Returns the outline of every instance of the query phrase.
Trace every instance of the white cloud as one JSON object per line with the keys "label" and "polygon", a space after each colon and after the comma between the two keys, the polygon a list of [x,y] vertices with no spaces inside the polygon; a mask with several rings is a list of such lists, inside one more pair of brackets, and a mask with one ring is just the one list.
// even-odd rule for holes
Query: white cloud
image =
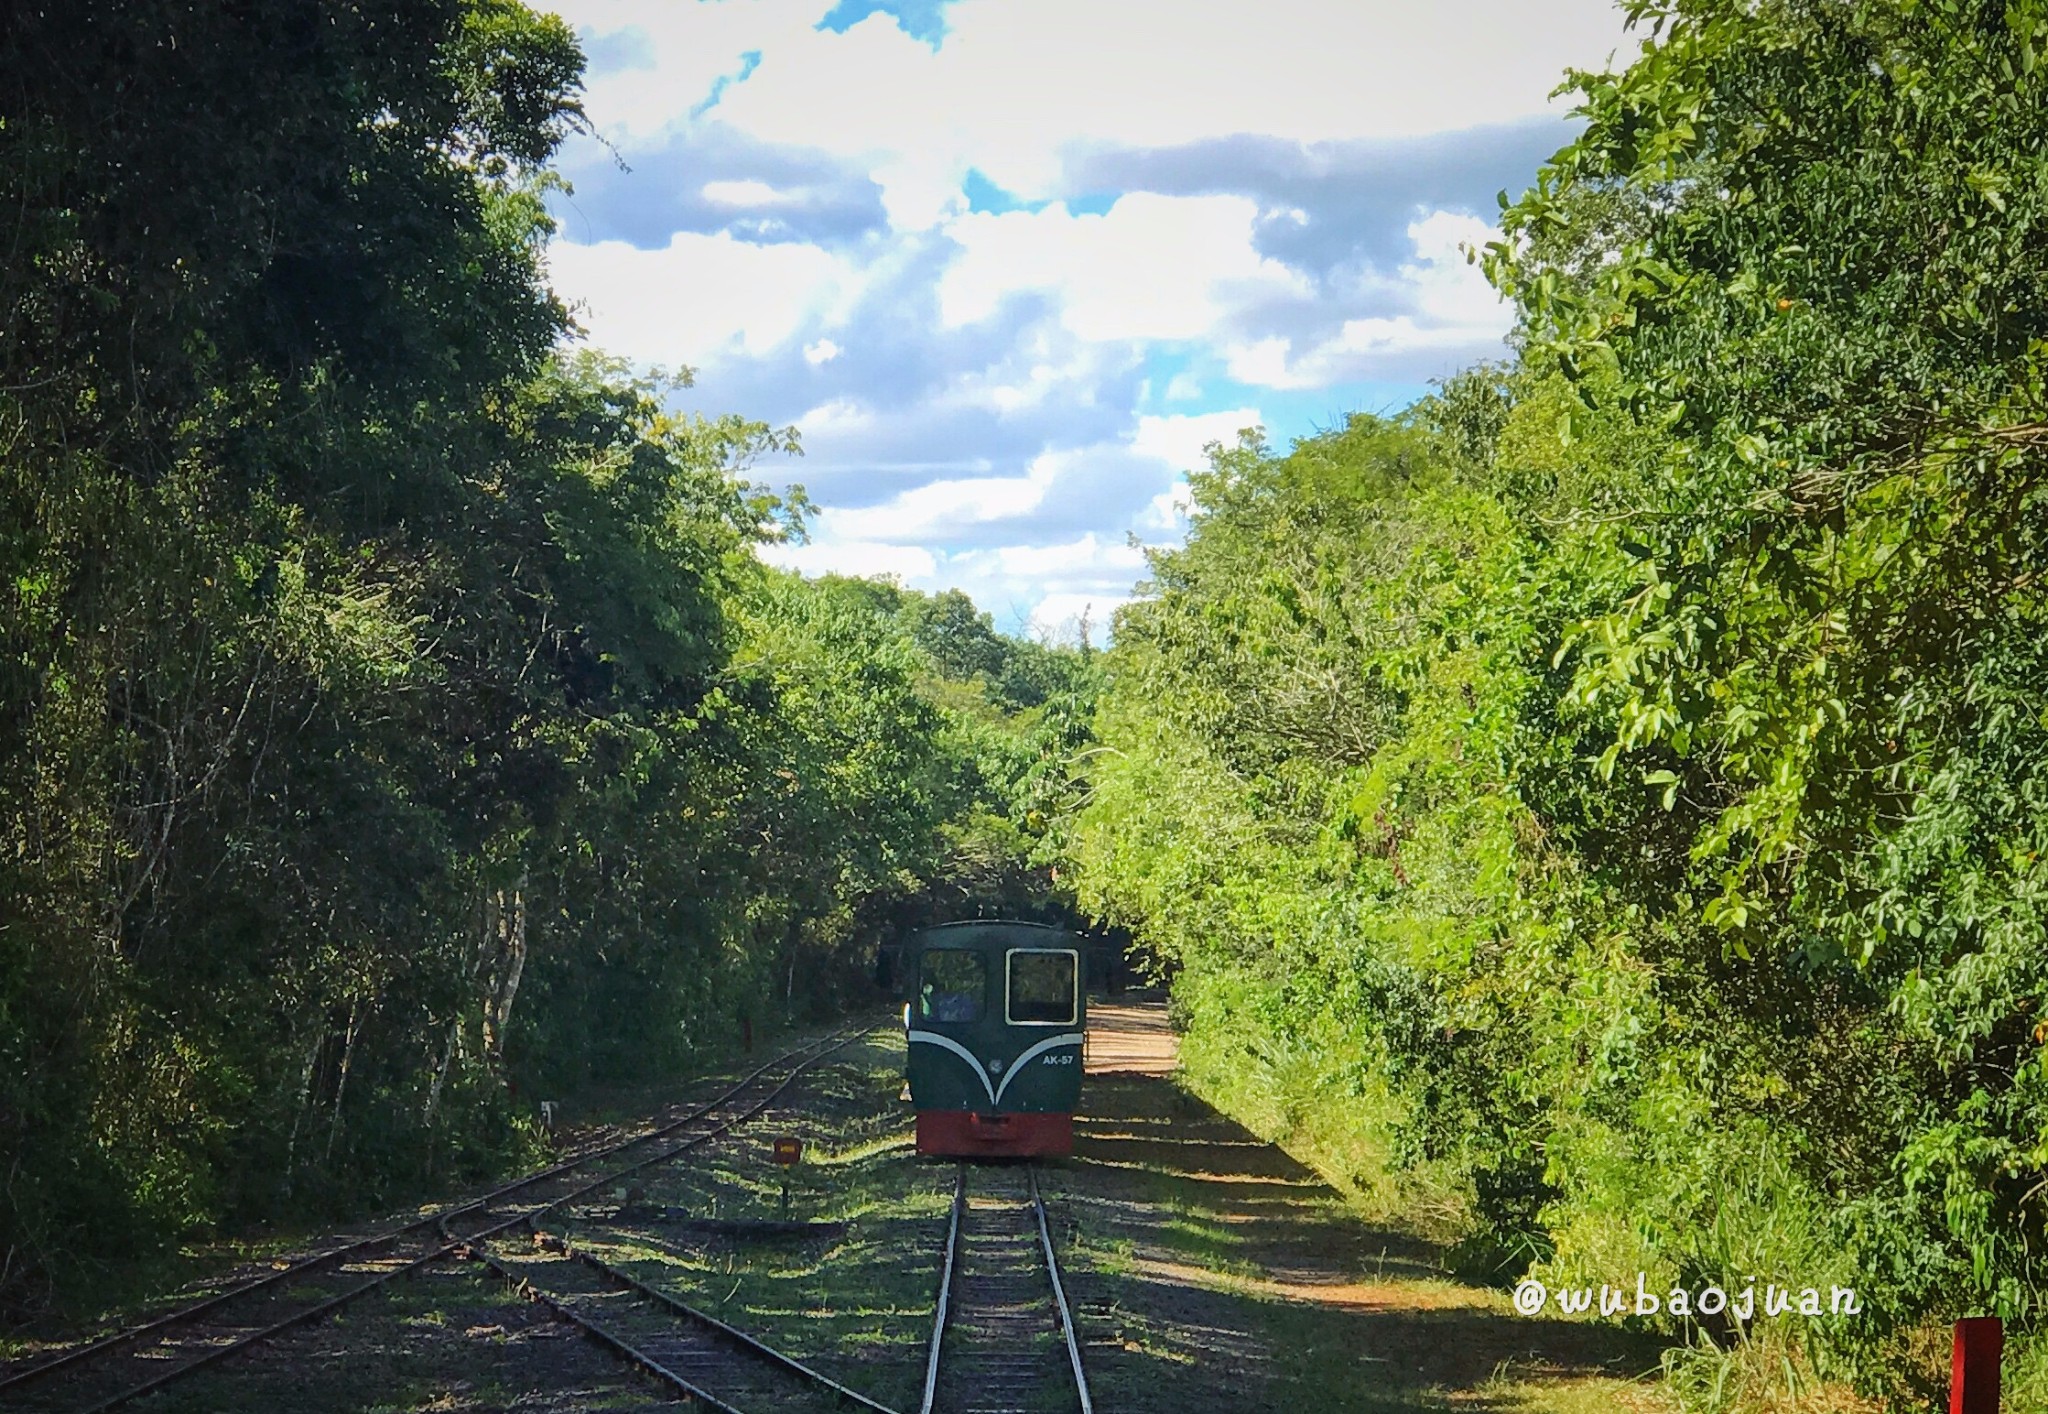
{"label": "white cloud", "polygon": [[716,110],[722,120],[767,141],[812,145],[871,160],[902,228],[921,228],[943,219],[966,167],[977,167],[1001,186],[1034,199],[1058,195],[1063,152],[1080,145],[1165,146],[1253,131],[1302,142],[1416,136],[1557,111],[1548,95],[1567,66],[1595,66],[1621,41],[1620,18],[1610,0],[1442,0],[1433,4],[1330,4],[1328,0],[1268,0],[1254,9],[1231,0],[961,0],[947,11],[948,34],[936,52],[878,13],[844,32],[779,36],[748,80],[729,86]]}
{"label": "white cloud", "polygon": [[729,4],[678,3],[674,0],[556,0],[545,7],[557,11],[586,38],[625,37],[634,30],[647,39],[649,64],[590,74],[586,80],[586,107],[610,140],[623,144],[652,137],[710,99],[722,79],[729,89],[750,66],[746,57],[802,42],[829,8],[832,0],[752,0]]}
{"label": "white cloud", "polygon": [[578,316],[598,346],[643,363],[707,365],[728,354],[762,355],[780,346],[804,329],[837,316],[860,292],[865,277],[855,266],[818,247],[800,243],[754,244],[727,235],[677,232],[663,250],[644,250],[618,240],[589,245],[557,239],[548,250],[553,283],[579,303]]}
{"label": "white cloud", "polygon": [[[974,380],[981,383],[979,393],[988,406],[1001,413],[1014,413],[1043,404],[1053,391],[1068,380],[1059,366],[1042,362],[1033,364],[1024,380],[1007,382]],[[966,394],[964,401],[977,401],[972,390],[963,390]]]}
{"label": "white cloud", "polygon": [[1300,142],[1407,137],[1559,111],[1548,95],[1567,66],[1594,67],[1624,38],[1611,0],[1439,0],[1432,4],[1267,0],[1254,9],[1234,0],[963,0],[947,11],[948,35],[936,51],[879,12],[839,33],[815,29],[831,0],[729,0],[716,4],[655,0],[557,0],[564,17],[595,38],[635,28],[647,37],[652,64],[600,73],[590,79],[587,108],[615,142],[645,139],[717,98],[710,115],[752,136],[865,159],[882,185],[886,208],[898,229],[926,229],[960,209],[959,179],[971,165],[1011,191],[1035,198],[1059,195],[1063,154],[1084,145],[1167,146],[1240,133],[1263,133]]}
{"label": "white cloud", "polygon": [[1392,276],[1372,274],[1364,284],[1409,306],[1407,313],[1347,319],[1333,336],[1297,355],[1291,339],[1277,335],[1231,342],[1224,349],[1230,377],[1253,386],[1286,389],[1322,388],[1345,380],[1372,376],[1378,367],[1419,354],[1441,352],[1454,364],[1500,352],[1500,342],[1512,326],[1513,314],[1475,264],[1468,263],[1463,248],[1477,249],[1500,237],[1497,229],[1477,217],[1437,210],[1413,221],[1406,230],[1416,255]]}
{"label": "white cloud", "polygon": [[[1056,497],[1081,493],[1105,479],[1120,479],[1136,492],[1121,499],[1136,504],[1149,488],[1170,486],[1184,470],[1207,465],[1202,448],[1210,442],[1235,443],[1237,430],[1260,423],[1257,409],[1241,408],[1204,414],[1141,417],[1128,439],[1044,451],[1030,461],[1023,474],[941,478],[911,487],[878,504],[859,508],[827,507],[819,512],[817,532],[820,541],[942,544],[979,528],[1015,523],[1016,530],[1028,534],[1030,521]],[[1063,554],[1095,554],[1105,563],[1138,564],[1120,545],[1087,549],[1077,540]],[[1021,545],[1002,566],[1012,572],[1040,549]]]}
{"label": "white cloud", "polygon": [[[1091,152],[1172,147],[1239,135],[1304,143],[1399,139],[1562,111],[1546,97],[1565,66],[1595,67],[1622,36],[1611,0],[1454,0],[1337,4],[1316,0],[956,0],[936,50],[877,13],[839,34],[815,28],[834,0],[562,0],[561,10],[610,60],[589,78],[587,111],[632,163],[688,127],[676,150],[717,156],[705,167],[650,161],[607,197],[727,231],[668,235],[663,248],[557,241],[550,254],[553,279],[600,345],[640,361],[725,368],[699,388],[770,421],[797,420],[815,472],[863,505],[823,505],[809,546],[773,547],[765,557],[812,571],[895,575],[921,588],[960,585],[1007,622],[1053,628],[1091,606],[1099,637],[1143,567],[1122,533],[1170,538],[1186,526],[1186,469],[1203,466],[1202,446],[1263,420],[1222,387],[1224,373],[1253,387],[1306,390],[1376,379],[1412,385],[1426,367],[1496,351],[1508,316],[1456,246],[1492,235],[1483,221],[1449,211],[1419,211],[1406,231],[1413,254],[1396,268],[1367,269],[1339,254],[1344,232],[1316,198],[1123,192],[1099,215],[1070,209],[1072,160]],[[888,232],[836,217],[810,226],[816,172],[879,184]],[[971,167],[1043,210],[969,213],[962,182]],[[1157,343],[1186,358],[1186,369],[1132,400]],[[750,210],[832,245],[748,240]],[[1410,199],[1453,205],[1463,197],[1434,195],[1384,203],[1396,226]],[[1259,254],[1266,247],[1321,264],[1301,270]],[[608,226],[649,239],[642,219]],[[1182,410],[1139,419],[1137,406]]]}
{"label": "white cloud", "polygon": [[1415,249],[1416,259],[1400,267],[1401,283],[1416,292],[1417,302],[1433,321],[1506,330],[1509,315],[1498,292],[1486,280],[1475,259],[1468,259],[1468,252],[1475,256],[1490,242],[1501,240],[1500,229],[1477,216],[1438,210],[1409,225],[1407,233]]}
{"label": "white cloud", "polygon": [[1153,498],[1139,519],[1139,528],[1171,534],[1183,532],[1193,504],[1191,489],[1185,481],[1179,482]]}
{"label": "white cloud", "polygon": [[1008,630],[1072,638],[1084,613],[1089,619],[1093,642],[1104,643],[1114,610],[1131,599],[1131,587],[1144,569],[1143,551],[1107,541],[1091,532],[1073,541],[1047,545],[1020,545],[951,553],[934,552],[922,546],[879,540],[839,540],[802,545],[770,545],[758,551],[766,562],[812,575],[834,573],[871,578],[891,578],[913,589],[963,588]]}
{"label": "white cloud", "polygon": [[[1201,447],[1211,440],[1233,441],[1238,429],[1258,422],[1257,409],[1243,408],[1208,414],[1143,417],[1125,438],[1045,451],[1031,460],[1021,476],[948,477],[913,486],[872,507],[823,507],[812,528],[814,545],[768,551],[771,560],[807,570],[897,574],[914,588],[960,587],[1012,627],[1034,631],[1058,627],[1092,602],[1100,629],[1145,569],[1143,550],[1127,543],[1123,531],[1178,530],[1188,494],[1180,470],[1202,464]],[[1058,539],[1043,536],[1047,511],[1070,503],[1104,499],[1138,508],[1129,527],[1110,525]],[[910,558],[912,551],[929,555],[929,566]]]}
{"label": "white cloud", "polygon": [[737,180],[718,180],[704,183],[700,190],[704,199],[715,204],[736,207],[756,207],[788,204],[798,198],[765,182],[751,179]]}
{"label": "white cloud", "polygon": [[[1141,417],[1133,449],[1158,458],[1179,472],[1208,468],[1206,447],[1215,442],[1227,447],[1236,445],[1239,431],[1262,426],[1263,420],[1257,408],[1242,408],[1203,414]],[[1193,497],[1187,481],[1177,476],[1170,486],[1153,496],[1138,518],[1135,529],[1169,537],[1184,532]]]}
{"label": "white cloud", "polygon": [[1255,340],[1230,345],[1227,350],[1227,370],[1230,377],[1239,382],[1255,386],[1282,388],[1312,386],[1307,379],[1295,379],[1288,369],[1288,355],[1292,342],[1284,336],[1269,336]]}
{"label": "white cloud", "polygon": [[987,409],[1008,417],[1040,408],[1056,398],[1091,404],[1097,388],[1112,374],[1134,367],[1140,358],[1130,344],[1084,341],[1057,320],[1040,318],[1030,321],[1009,336],[1004,356],[991,366],[956,373],[935,401],[940,406]]}
{"label": "white cloud", "polygon": [[1204,448],[1212,442],[1235,446],[1239,430],[1261,425],[1261,415],[1257,408],[1241,408],[1191,415],[1141,416],[1131,445],[1134,452],[1166,462],[1175,472],[1207,468],[1208,460]]}
{"label": "white cloud", "polygon": [[1058,545],[1001,547],[995,553],[1000,571],[1013,576],[1034,578],[1088,572],[1108,575],[1119,580],[1128,580],[1144,567],[1143,551],[1124,543],[1105,543],[1092,531],[1076,540]]}
{"label": "white cloud", "polygon": [[1084,629],[1089,640],[1098,647],[1106,643],[1116,608],[1131,601],[1134,596],[1128,593],[1084,593],[1063,592],[1048,594],[1037,603],[1029,616],[1028,631],[1035,636],[1049,636],[1056,639],[1071,640],[1079,636]]}
{"label": "white cloud", "polygon": [[875,420],[873,413],[850,398],[837,398],[806,411],[796,422],[799,432],[807,436],[861,430],[873,427]]}
{"label": "white cloud", "polygon": [[1028,517],[1042,505],[1053,482],[1073,454],[1047,451],[1034,460],[1023,476],[995,476],[935,480],[905,491],[879,506],[850,509],[827,508],[820,513],[820,524],[832,537],[856,540],[885,537],[902,540],[940,540],[976,525]]}
{"label": "white cloud", "polygon": [[1257,203],[1239,195],[1176,197],[1140,192],[1120,198],[1107,213],[1074,215],[1060,202],[1035,212],[971,213],[949,222],[945,232],[962,250],[939,281],[941,317],[950,328],[978,322],[994,314],[1005,297],[1034,290],[1053,295],[1062,324],[1077,337],[1093,341],[1195,339],[1211,332],[1226,315],[1262,299],[1309,293],[1310,286],[1301,273],[1258,254],[1252,240]]}

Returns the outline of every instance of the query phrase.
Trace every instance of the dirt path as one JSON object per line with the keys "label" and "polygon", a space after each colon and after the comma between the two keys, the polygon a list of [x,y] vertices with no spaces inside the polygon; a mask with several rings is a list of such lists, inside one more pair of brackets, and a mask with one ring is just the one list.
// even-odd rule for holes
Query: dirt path
{"label": "dirt path", "polygon": [[1177,1037],[1169,1025],[1165,1005],[1161,1000],[1118,1003],[1092,1002],[1088,1009],[1088,1039],[1086,1049],[1086,1069],[1089,1076],[1127,1074],[1170,1077],[1177,1065]]}
{"label": "dirt path", "polygon": [[1441,1272],[1435,1249],[1409,1235],[1366,1226],[1315,1174],[1173,1084],[1174,1040],[1161,1003],[1091,1007],[1088,1086],[1074,1160],[1055,1174],[1098,1407],[1120,1411],[1375,1411],[1478,1410],[1533,1414],[1585,1410],[1662,1410],[1669,1407],[1651,1386],[1625,1378],[1656,1367],[1657,1348],[1606,1326],[1522,1318],[1499,1293],[1455,1282]]}

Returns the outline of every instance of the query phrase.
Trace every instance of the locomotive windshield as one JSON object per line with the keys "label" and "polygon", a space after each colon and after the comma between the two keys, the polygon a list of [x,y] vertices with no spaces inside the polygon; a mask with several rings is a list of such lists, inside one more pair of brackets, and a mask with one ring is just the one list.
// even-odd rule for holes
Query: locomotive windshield
{"label": "locomotive windshield", "polygon": [[1077,1011],[1077,953],[1064,950],[1019,950],[1008,952],[1007,1020],[1012,1023],[1072,1025]]}
{"label": "locomotive windshield", "polygon": [[986,961],[980,953],[961,949],[931,949],[922,954],[918,1010],[921,1018],[942,1022],[973,1022],[982,1018],[986,988]]}

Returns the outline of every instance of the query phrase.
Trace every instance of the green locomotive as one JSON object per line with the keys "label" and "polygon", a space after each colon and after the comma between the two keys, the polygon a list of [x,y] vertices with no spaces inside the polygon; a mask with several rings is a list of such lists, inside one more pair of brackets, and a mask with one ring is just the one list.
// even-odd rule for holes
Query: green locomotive
{"label": "green locomotive", "polygon": [[912,935],[903,953],[913,991],[906,1010],[908,1084],[916,1114],[916,1144],[919,1153],[957,1157],[1062,1155],[1072,1152],[1074,1115],[1081,1084],[1086,1019],[1082,944],[1072,934],[1043,924],[981,920],[940,925]]}

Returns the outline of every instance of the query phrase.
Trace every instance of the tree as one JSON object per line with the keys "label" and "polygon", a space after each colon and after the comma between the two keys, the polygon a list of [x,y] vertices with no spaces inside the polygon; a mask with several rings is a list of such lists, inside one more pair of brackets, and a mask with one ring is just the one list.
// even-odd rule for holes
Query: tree
{"label": "tree", "polygon": [[[1891,1304],[1912,1309],[1958,1304],[1965,1289],[2014,1317],[2034,1309],[2048,1167],[2048,1081],[2028,1026],[2047,959],[2040,902],[2046,727],[2029,704],[2048,667],[2042,655],[2044,341],[2048,334],[2047,195],[2038,182],[2047,10],[1931,4],[1634,5],[1657,40],[1622,74],[1578,76],[1589,127],[1506,217],[1511,243],[1492,252],[1492,269],[1523,302],[1532,346],[1552,353],[1587,403],[1615,402],[1672,432],[1664,489],[1631,527],[1641,550],[1610,606],[1573,634],[1575,706],[1612,724],[1603,771],[1652,771],[1666,802],[1699,801],[1689,888],[1718,947],[1777,975],[1837,976],[1867,1017],[1872,1051],[1912,1055],[1919,1091],[1843,1172],[1836,1124],[1814,1115],[1815,1165],[1854,1194],[1874,1268],[1910,1233],[1946,1261],[1923,1260]],[[1591,264],[1563,258],[1559,238],[1611,254]]]}

